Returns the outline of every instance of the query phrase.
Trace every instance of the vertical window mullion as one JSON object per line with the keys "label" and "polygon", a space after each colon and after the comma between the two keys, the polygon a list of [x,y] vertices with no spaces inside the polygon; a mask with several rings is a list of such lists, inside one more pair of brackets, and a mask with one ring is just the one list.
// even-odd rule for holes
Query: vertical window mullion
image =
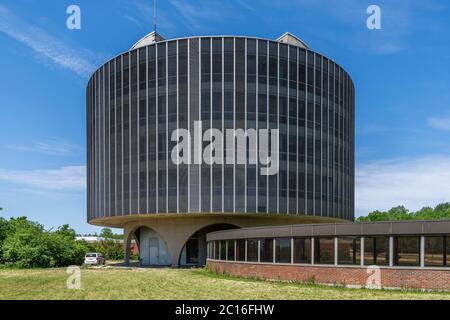
{"label": "vertical window mullion", "polygon": [[158,122],[159,112],[159,45],[155,45],[155,102],[155,141],[156,139],[155,146],[155,151],[156,153],[155,158],[156,172],[155,170],[156,183],[155,187],[156,195],[156,213],[159,213],[159,129],[158,125],[159,121]]}
{"label": "vertical window mullion", "polygon": [[[235,133],[236,131],[236,38],[233,37],[233,129]],[[233,144],[232,142],[233,149],[232,154],[234,155],[233,162],[233,193],[232,191],[233,197],[233,213],[237,212],[236,211],[236,162],[237,156],[236,151],[236,147],[235,143],[237,139],[233,138]]]}
{"label": "vertical window mullion", "polygon": [[[190,46],[191,42],[190,38],[187,42],[187,98],[187,128],[188,132],[191,132],[190,123],[190,90],[191,86],[190,81]],[[189,160],[187,166],[187,207],[189,213],[190,211],[190,183],[190,176],[191,168],[190,164],[191,160],[191,138],[188,141],[188,158]],[[177,176],[179,180],[179,166],[177,165],[178,174]],[[178,204],[177,212],[179,212],[179,206]],[[179,72],[177,66],[177,72]],[[179,200],[176,201],[179,203]],[[177,50],[178,52],[178,45]]]}
{"label": "vertical window mullion", "polygon": [[225,180],[224,174],[225,166],[225,149],[224,144],[225,140],[224,129],[224,121],[225,115],[224,117],[225,111],[224,106],[225,98],[224,100],[225,94],[224,85],[225,79],[224,75],[225,49],[225,44],[224,37],[222,37],[222,42],[221,53],[222,57],[221,61],[222,65],[222,75],[221,73],[222,79],[221,98],[222,122],[222,126],[221,130],[222,134],[221,146],[222,150],[222,177],[221,182],[222,186],[221,189],[222,195],[221,202],[222,200],[221,207],[221,211],[224,212],[224,200],[225,194],[224,190],[225,186],[224,180]]}
{"label": "vertical window mullion", "polygon": [[[247,53],[247,39],[245,39],[245,46],[244,53],[245,57],[244,66],[244,81],[245,85],[244,96],[245,97],[244,102],[244,110],[245,108],[244,115],[245,120],[244,122],[245,132],[247,132],[247,120],[248,116],[247,115],[248,91],[248,85],[247,58],[248,60]],[[244,152],[246,152],[245,157],[245,169],[244,167],[245,175],[244,181],[245,189],[244,201],[245,209],[245,213],[249,212],[248,211],[247,206],[247,174],[248,168],[247,151]]]}

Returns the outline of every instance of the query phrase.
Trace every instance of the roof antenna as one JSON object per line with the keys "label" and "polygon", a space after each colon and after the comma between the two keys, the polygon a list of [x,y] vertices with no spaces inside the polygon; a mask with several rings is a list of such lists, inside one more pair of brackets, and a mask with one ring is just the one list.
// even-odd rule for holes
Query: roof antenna
{"label": "roof antenna", "polygon": [[154,0],[153,20],[154,26],[154,31],[156,34],[157,30],[157,0]]}

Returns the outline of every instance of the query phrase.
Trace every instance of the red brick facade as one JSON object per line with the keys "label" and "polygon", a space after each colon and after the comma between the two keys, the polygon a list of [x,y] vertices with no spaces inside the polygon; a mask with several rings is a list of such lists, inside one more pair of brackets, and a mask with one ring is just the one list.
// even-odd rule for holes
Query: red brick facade
{"label": "red brick facade", "polygon": [[[372,273],[367,267],[353,266],[333,266],[270,264],[254,263],[246,263],[219,261],[213,261],[209,260],[207,263],[208,268],[213,271],[231,275],[247,277],[256,277],[266,279],[273,279],[286,280],[300,282],[313,282],[319,284],[328,284],[364,287]],[[403,288],[414,289],[443,290],[450,291],[450,269],[429,269],[410,268],[382,267],[380,270],[380,283],[382,288]]]}

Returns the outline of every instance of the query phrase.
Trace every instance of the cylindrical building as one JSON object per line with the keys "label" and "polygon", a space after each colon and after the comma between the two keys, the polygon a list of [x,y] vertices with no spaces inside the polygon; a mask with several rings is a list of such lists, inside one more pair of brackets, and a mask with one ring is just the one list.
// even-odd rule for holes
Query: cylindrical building
{"label": "cylindrical building", "polygon": [[[206,252],[205,234],[209,231],[228,228],[308,222],[329,222],[337,219],[354,220],[354,85],[349,75],[335,62],[309,49],[303,41],[288,33],[276,40],[231,36],[196,37],[167,40],[153,32],[134,45],[131,50],[112,59],[97,70],[90,80],[87,89],[88,199],[88,222],[97,225],[125,228],[126,243],[134,236],[140,247],[140,254],[144,264],[171,265],[204,263]],[[259,152],[248,143],[245,163],[226,161],[229,146],[225,132],[229,129],[256,130],[277,130],[279,136],[278,171],[270,175],[261,175],[262,162],[250,163],[250,154]],[[185,163],[175,163],[172,158],[178,144],[171,138],[175,129],[185,129],[195,141],[187,144],[189,159],[195,158],[195,142],[201,143],[201,153],[212,141],[203,136],[208,129],[216,129],[224,134],[217,145],[223,146],[223,152],[214,154],[224,160],[209,165],[202,160]],[[200,137],[193,131],[201,123]]]}

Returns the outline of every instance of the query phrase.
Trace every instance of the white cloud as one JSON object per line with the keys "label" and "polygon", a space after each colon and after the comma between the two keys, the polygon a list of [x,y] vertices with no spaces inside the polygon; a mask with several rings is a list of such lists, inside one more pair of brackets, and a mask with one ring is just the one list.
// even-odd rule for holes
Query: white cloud
{"label": "white cloud", "polygon": [[76,50],[50,35],[47,32],[24,21],[18,17],[5,6],[0,5],[0,32],[1,32],[30,48],[41,57],[45,57],[54,64],[74,72],[83,77],[89,76],[96,68],[96,63],[93,62],[95,55],[85,50]]}
{"label": "white cloud", "polygon": [[360,166],[356,171],[356,212],[357,216],[366,214],[371,211],[378,209],[385,210],[398,205],[404,205],[411,210],[417,210],[425,206],[433,206],[439,203],[450,201],[450,156],[430,156],[413,159],[397,159],[381,161],[376,161]]}
{"label": "white cloud", "polygon": [[450,131],[450,117],[443,117],[439,118],[435,117],[431,117],[427,119],[428,126],[435,129],[446,131]]}
{"label": "white cloud", "polygon": [[82,191],[86,189],[86,166],[66,166],[57,169],[35,170],[10,170],[0,169],[0,181],[4,181],[25,187],[32,188],[38,190],[69,191]]}
{"label": "white cloud", "polygon": [[12,145],[6,146],[10,149],[22,151],[32,152],[36,152],[46,154],[60,156],[65,156],[70,155],[79,150],[79,147],[60,139],[48,139],[40,141],[35,141],[28,145]]}

